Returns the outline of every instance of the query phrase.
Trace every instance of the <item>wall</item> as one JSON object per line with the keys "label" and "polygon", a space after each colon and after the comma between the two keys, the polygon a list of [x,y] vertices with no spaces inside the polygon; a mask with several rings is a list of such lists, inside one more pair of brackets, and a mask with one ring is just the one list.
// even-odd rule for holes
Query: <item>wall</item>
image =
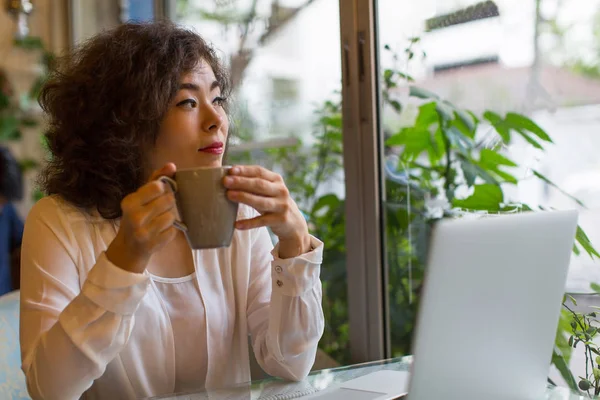
{"label": "wall", "polygon": [[105,29],[109,29],[116,26],[120,20],[120,14],[122,10],[120,5],[120,1],[116,0],[69,0],[73,17],[73,22],[71,36],[73,42],[79,42],[88,38]]}

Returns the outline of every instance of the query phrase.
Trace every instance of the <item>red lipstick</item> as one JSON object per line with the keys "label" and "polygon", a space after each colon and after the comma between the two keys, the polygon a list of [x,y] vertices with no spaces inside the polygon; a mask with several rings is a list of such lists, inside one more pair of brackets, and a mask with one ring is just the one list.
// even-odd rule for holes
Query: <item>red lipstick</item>
{"label": "red lipstick", "polygon": [[206,153],[218,155],[223,154],[224,150],[224,146],[223,142],[215,142],[207,146],[199,149],[199,151]]}

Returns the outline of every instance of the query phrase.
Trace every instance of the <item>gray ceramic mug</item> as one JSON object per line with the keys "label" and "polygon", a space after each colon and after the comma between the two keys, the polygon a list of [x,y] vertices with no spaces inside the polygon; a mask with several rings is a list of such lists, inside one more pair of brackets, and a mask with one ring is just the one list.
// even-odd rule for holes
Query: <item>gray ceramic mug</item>
{"label": "gray ceramic mug", "polygon": [[184,232],[190,245],[194,249],[205,249],[226,247],[231,244],[238,212],[238,204],[229,200],[226,196],[226,189],[223,184],[223,180],[231,167],[226,166],[214,168],[195,168],[178,170],[175,174],[174,179],[165,176],[158,178],[169,185],[175,194],[178,211],[182,221],[175,221],[174,226]]}

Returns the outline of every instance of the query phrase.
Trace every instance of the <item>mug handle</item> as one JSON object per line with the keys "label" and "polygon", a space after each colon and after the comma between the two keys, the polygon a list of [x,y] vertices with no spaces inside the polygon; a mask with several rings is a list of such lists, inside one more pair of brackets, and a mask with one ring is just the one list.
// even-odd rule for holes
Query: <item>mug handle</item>
{"label": "mug handle", "polygon": [[[157,179],[164,183],[168,184],[173,192],[176,193],[178,190],[178,186],[176,182],[176,181],[169,177],[165,176],[162,176]],[[186,225],[181,221],[179,220],[175,220],[173,224],[174,227],[180,230],[185,233],[187,233],[188,229]],[[177,208],[179,212],[179,208],[177,204]],[[181,214],[180,211],[179,214]]]}

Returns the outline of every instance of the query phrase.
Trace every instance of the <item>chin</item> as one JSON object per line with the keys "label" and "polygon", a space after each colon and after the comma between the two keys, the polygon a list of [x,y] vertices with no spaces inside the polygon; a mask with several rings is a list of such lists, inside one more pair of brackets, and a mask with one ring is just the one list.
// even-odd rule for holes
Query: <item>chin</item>
{"label": "chin", "polygon": [[202,157],[202,158],[198,160],[194,163],[193,167],[214,168],[221,167],[222,165],[222,159],[221,157],[215,158],[217,157]]}

